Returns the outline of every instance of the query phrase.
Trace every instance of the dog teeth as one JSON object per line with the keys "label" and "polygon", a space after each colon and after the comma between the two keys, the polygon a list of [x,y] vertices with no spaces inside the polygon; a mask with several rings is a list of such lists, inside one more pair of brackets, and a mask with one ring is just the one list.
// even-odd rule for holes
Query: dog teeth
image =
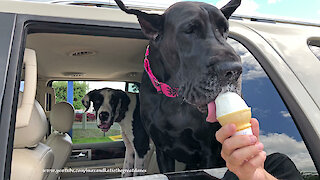
{"label": "dog teeth", "polygon": [[203,113],[207,113],[208,111],[207,105],[203,105],[205,106],[199,106],[197,107],[199,111]]}

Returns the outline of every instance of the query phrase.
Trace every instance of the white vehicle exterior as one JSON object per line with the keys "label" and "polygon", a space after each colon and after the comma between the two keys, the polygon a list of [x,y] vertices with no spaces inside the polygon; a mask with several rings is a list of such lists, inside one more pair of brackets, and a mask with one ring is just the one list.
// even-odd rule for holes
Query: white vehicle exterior
{"label": "white vehicle exterior", "polygon": [[[143,38],[136,16],[128,15],[116,8],[103,8],[44,3],[3,0],[0,3],[0,123],[0,179],[7,179],[10,175],[10,167],[14,127],[18,89],[17,85],[20,79],[22,57],[24,48],[38,48],[35,44],[30,43],[44,36],[64,39],[70,37],[71,41],[78,38],[72,35],[84,37],[89,41],[91,36],[97,37],[94,41],[98,42],[101,36],[101,42],[110,42],[102,38],[106,36],[123,37],[137,39],[137,45],[132,51],[139,50],[134,59],[124,59],[124,62],[141,63],[147,41]],[[316,169],[319,175],[320,168],[320,61],[310,49],[309,45],[320,48],[320,24],[250,17],[233,16],[230,21],[230,37],[242,43],[257,59],[273,83],[287,107],[311,156]],[[48,82],[56,80],[116,80],[128,82],[139,82],[143,71],[142,66],[135,66],[131,64],[122,69],[115,69],[114,74],[110,75],[105,72],[100,74],[93,74],[92,71],[103,71],[97,67],[92,67],[87,71],[75,66],[76,70],[88,75],[84,77],[71,77],[63,74],[64,72],[57,64],[68,61],[67,56],[60,59],[55,54],[53,49],[47,53],[48,58],[51,56],[56,58],[55,63],[44,72],[38,71],[38,85],[39,101],[41,105],[45,107],[45,100],[40,95],[44,95]],[[103,66],[109,66],[117,62],[112,61],[118,56],[114,55],[104,62]],[[39,62],[42,69],[50,60],[41,59],[41,51],[39,46]],[[89,62],[82,62],[82,66],[87,66]],[[130,76],[124,75],[132,72],[137,73]],[[121,165],[121,159],[116,159],[117,163]],[[59,34],[67,35],[59,38]],[[98,49],[103,51],[103,46]],[[109,51],[118,51],[113,49]]]}

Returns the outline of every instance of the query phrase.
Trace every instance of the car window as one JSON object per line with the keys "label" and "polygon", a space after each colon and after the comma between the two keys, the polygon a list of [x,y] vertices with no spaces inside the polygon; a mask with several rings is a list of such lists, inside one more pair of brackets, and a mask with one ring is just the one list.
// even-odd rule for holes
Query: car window
{"label": "car window", "polygon": [[22,92],[24,91],[24,81],[20,81],[20,86],[19,91]]}
{"label": "car window", "polygon": [[[309,47],[310,49],[319,60],[320,60],[320,46],[309,44]],[[320,42],[317,43],[320,44]]]}
{"label": "car window", "polygon": [[131,93],[139,93],[139,84],[137,83],[128,83],[127,86],[128,86],[128,90],[127,91]]}
{"label": "car window", "polygon": [[[85,112],[86,108],[82,105],[81,101],[85,94],[94,89],[99,89],[107,87],[117,89],[125,90],[126,82],[117,82],[95,81],[73,81],[73,101],[72,103],[75,109],[75,117],[72,129],[69,133],[72,138],[72,142],[75,144],[88,143],[109,142],[114,141],[118,141],[122,140],[119,123],[114,123],[111,127],[108,132],[103,132],[97,127],[96,118],[96,114],[92,106]],[[68,85],[67,81],[55,81],[51,84],[55,91],[56,97],[56,103],[63,101],[67,101],[67,91]]]}
{"label": "car window", "polygon": [[279,152],[284,154],[291,158],[294,163],[305,179],[318,175],[313,162],[289,112],[276,89],[269,78],[266,73],[252,54],[240,43],[232,39],[228,39],[228,43],[231,44],[236,51],[241,57],[243,66],[242,83],[242,91],[243,97],[250,107],[251,105],[253,117],[257,118],[260,124],[260,139],[265,147],[265,151],[269,154]]}

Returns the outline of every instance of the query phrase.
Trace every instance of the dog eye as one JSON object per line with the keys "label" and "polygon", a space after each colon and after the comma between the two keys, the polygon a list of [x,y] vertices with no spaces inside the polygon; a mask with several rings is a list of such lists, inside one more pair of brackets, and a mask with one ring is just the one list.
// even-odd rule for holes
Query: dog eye
{"label": "dog eye", "polygon": [[227,32],[228,31],[226,27],[221,27],[223,28],[219,28],[218,30],[222,36],[226,36]]}
{"label": "dog eye", "polygon": [[188,26],[184,32],[187,34],[191,34],[195,33],[196,29],[197,31],[198,26],[194,24],[192,24]]}
{"label": "dog eye", "polygon": [[220,32],[222,35],[228,31],[228,25],[225,21],[221,20],[217,22],[217,24],[219,28]]}

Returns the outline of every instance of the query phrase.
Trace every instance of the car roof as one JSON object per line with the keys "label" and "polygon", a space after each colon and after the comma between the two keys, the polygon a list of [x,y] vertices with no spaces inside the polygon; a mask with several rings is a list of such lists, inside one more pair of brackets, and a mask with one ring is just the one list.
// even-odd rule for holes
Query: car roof
{"label": "car roof", "polygon": [[[93,4],[91,5],[99,4],[100,1],[53,1],[43,2],[28,0],[29,1],[17,0],[0,0],[0,12],[33,15],[56,17],[70,18],[81,19],[94,20],[111,21],[122,22],[137,23],[137,19],[135,16],[129,15],[121,11],[119,11],[116,5],[113,1],[104,2],[103,4],[110,5],[102,7],[88,6],[88,4]],[[272,17],[273,16],[266,17],[262,16],[232,15],[233,19],[248,19],[252,21],[265,22],[273,22],[295,24],[312,26],[316,26],[320,27],[320,21],[310,21],[298,19],[286,18],[281,19]],[[146,11],[154,13],[162,14],[167,6],[171,5],[167,3],[159,4],[160,6],[155,5],[151,6],[151,5],[142,6],[142,4],[136,3],[139,1],[132,1],[128,0],[128,4],[126,4],[127,7],[140,9]],[[150,4],[156,4],[155,2]]]}
{"label": "car roof", "polygon": [[42,16],[55,17],[69,18],[76,19],[95,20],[102,21],[119,22],[128,23],[138,23],[136,16],[129,15],[123,12],[113,8],[102,8],[82,6],[76,6],[60,4],[45,3],[24,1],[2,0],[0,3],[0,12],[21,14]]}

